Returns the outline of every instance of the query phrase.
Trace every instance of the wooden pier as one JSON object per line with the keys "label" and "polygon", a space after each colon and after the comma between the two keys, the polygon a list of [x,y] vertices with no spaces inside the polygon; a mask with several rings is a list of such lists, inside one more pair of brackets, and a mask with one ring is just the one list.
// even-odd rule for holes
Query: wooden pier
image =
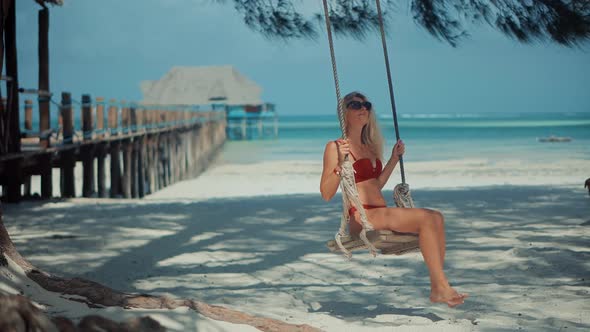
{"label": "wooden pier", "polygon": [[[177,105],[142,105],[113,100],[106,102],[101,97],[93,101],[89,95],[83,95],[80,103],[74,101],[69,93],[65,92],[57,105],[60,109],[58,123],[51,128],[49,113],[41,103],[55,102],[48,97],[44,99],[39,96],[39,131],[33,131],[33,101],[24,101],[24,130],[16,148],[0,154],[0,184],[2,188],[2,200],[10,202],[17,202],[24,198],[38,197],[47,199],[53,197],[54,186],[59,186],[59,196],[64,198],[77,197],[103,197],[140,198],[157,191],[176,182],[195,177],[205,169],[214,155],[225,142],[226,134],[226,110],[212,107]],[[77,165],[82,167],[81,192],[76,191],[75,169]],[[40,176],[40,193],[31,193],[31,178],[35,176]],[[54,169],[59,169],[59,182],[55,183]],[[77,127],[73,120],[77,110],[80,120]]]}

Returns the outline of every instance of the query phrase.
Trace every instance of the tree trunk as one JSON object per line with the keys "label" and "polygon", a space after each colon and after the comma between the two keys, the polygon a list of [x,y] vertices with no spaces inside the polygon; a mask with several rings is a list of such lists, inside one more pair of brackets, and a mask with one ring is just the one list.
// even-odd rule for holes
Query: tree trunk
{"label": "tree trunk", "polygon": [[0,331],[44,331],[48,332],[59,331],[50,319],[40,310],[33,305],[26,297],[19,295],[12,295],[4,296],[0,294]]}
{"label": "tree trunk", "polygon": [[131,318],[121,324],[101,316],[91,315],[83,317],[77,327],[70,319],[63,317],[56,317],[51,319],[47,316],[39,309],[32,304],[30,300],[23,296],[19,295],[0,295],[0,331],[30,331],[55,332],[59,331],[66,332],[89,331],[128,332],[159,332],[167,330],[155,320],[149,317],[145,317]]}
{"label": "tree trunk", "polygon": [[33,269],[33,266],[20,255],[14,246],[6,229],[3,223],[3,215],[2,210],[0,205],[0,266],[7,266],[5,256],[10,258],[16,263],[24,269],[25,271]]}

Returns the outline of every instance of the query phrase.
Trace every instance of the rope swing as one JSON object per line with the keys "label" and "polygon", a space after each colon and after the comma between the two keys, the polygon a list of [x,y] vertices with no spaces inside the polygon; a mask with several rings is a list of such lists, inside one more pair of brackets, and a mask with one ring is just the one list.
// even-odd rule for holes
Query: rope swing
{"label": "rope swing", "polygon": [[[335,240],[328,241],[327,246],[332,252],[340,252],[350,259],[353,250],[366,248],[375,257],[379,248],[382,254],[401,254],[419,249],[418,238],[416,234],[401,233],[390,231],[375,231],[372,225],[367,219],[365,210],[359,197],[354,178],[354,172],[352,164],[347,155],[342,165],[340,187],[342,192],[343,206],[340,228],[335,236]],[[323,0],[324,13],[336,92],[338,116],[343,139],[347,139],[346,126],[341,102],[341,97],[332,35],[329,11],[327,0]],[[383,19],[379,0],[376,1],[388,80],[396,137],[398,141],[400,137],[394,99],[385,35]],[[402,156],[399,158],[402,182],[394,188],[394,199],[398,207],[407,208],[413,208],[414,204],[410,194],[409,187],[406,183]],[[347,228],[350,217],[348,213],[351,206],[355,207],[360,215],[362,230],[357,238],[350,235]]]}
{"label": "rope swing", "polygon": [[[384,26],[383,17],[380,2],[380,0],[376,0],[376,5],[378,13],[379,25],[380,29],[386,69],[389,90],[390,100],[392,107],[392,111],[396,136],[396,141],[400,141],[400,138],[395,101],[388,54]],[[403,156],[399,155],[399,162],[402,182],[394,187],[394,201],[398,207],[407,208],[413,208],[415,207],[410,193],[409,186],[405,181],[405,176],[403,160]]]}

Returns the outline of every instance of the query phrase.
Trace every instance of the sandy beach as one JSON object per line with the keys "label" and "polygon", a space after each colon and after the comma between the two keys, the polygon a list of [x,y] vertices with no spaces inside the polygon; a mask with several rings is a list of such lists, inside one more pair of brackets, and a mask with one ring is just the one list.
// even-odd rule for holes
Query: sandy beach
{"label": "sandy beach", "polygon": [[[0,332],[10,329],[71,330],[127,332],[379,332],[590,332],[590,191],[590,117],[590,1],[324,1],[139,1],[1,0],[3,46],[0,97]],[[373,257],[368,250],[355,250],[351,258],[329,251],[349,202],[377,209],[367,214],[376,227],[418,232],[433,275],[432,299],[461,302],[448,288],[439,266],[444,252],[444,273],[454,290],[469,297],[455,308],[431,301],[430,276],[421,251]],[[388,207],[394,208],[393,189],[402,182],[408,184],[415,207],[439,210],[442,214],[425,211],[382,210],[381,189]],[[343,197],[337,184],[344,155],[354,164],[355,180],[363,190]],[[396,235],[368,234],[383,251],[410,250],[411,245],[388,246]]]}
{"label": "sandy beach", "polygon": [[[39,267],[64,276],[88,278],[122,291],[157,294],[194,299],[294,324],[306,324],[326,331],[583,331],[590,328],[589,280],[590,276],[590,196],[577,181],[590,166],[590,162],[583,160],[562,161],[530,167],[516,167],[517,161],[487,162],[483,159],[408,163],[410,184],[416,205],[440,210],[445,214],[447,230],[447,274],[453,285],[472,296],[465,304],[455,309],[428,303],[429,281],[420,253],[372,258],[366,251],[355,252],[351,261],[327,251],[325,244],[337,230],[341,208],[339,196],[327,204],[317,192],[320,163],[273,161],[238,165],[218,162],[198,178],[173,185],[143,200],[81,199],[3,205],[6,226],[21,253]],[[172,331],[252,331],[252,326],[217,321],[186,310],[152,311],[113,309],[91,309],[80,303],[65,300],[58,295],[21,284],[13,287],[42,302],[48,313],[76,318],[95,311],[113,318],[148,314]],[[400,177],[397,173],[392,176],[392,184]],[[390,189],[385,196],[392,202]]]}

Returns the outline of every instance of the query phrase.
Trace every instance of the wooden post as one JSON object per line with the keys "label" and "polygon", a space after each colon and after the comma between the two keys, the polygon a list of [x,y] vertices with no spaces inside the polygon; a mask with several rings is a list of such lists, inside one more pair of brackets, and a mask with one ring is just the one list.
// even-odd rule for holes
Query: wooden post
{"label": "wooden post", "polygon": [[31,100],[25,100],[24,110],[25,112],[25,129],[28,130],[32,130],[32,125],[33,105],[33,101]]}
{"label": "wooden post", "polygon": [[[138,158],[139,140],[134,137],[131,144],[132,148],[131,161],[131,197],[136,198],[138,197],[138,180],[139,176],[138,171]],[[131,130],[132,134],[137,133],[137,110],[135,106],[131,106],[129,109],[129,112],[131,124]]]}
{"label": "wooden post", "polygon": [[[153,147],[153,165],[152,165],[154,173],[154,177],[152,189],[153,192],[158,191],[160,188],[161,179],[160,174],[161,166],[161,162],[159,150],[160,144],[160,133],[156,133],[154,138]],[[157,108],[154,112],[154,126],[158,128],[160,124],[161,120],[161,116],[160,112]]]}
{"label": "wooden post", "polygon": [[[191,153],[191,157],[190,161],[191,165],[190,176],[192,178],[196,176],[196,164],[198,153],[198,133],[200,125],[199,123],[195,123],[195,125],[192,131],[191,132],[191,149],[190,147]],[[195,118],[197,118],[197,114],[194,114]]]}
{"label": "wooden post", "polygon": [[171,114],[172,120],[174,124],[174,128],[171,132],[170,137],[171,138],[169,147],[171,154],[170,158],[171,176],[171,184],[176,183],[178,180],[178,121],[178,112],[174,110]]}
{"label": "wooden post", "polygon": [[[39,91],[50,91],[49,76],[49,8],[42,8],[38,14],[38,59],[39,63],[38,74]],[[50,146],[50,137],[49,132],[50,128],[50,100],[51,96],[39,95],[39,124],[40,142],[41,148],[46,148]]]}
{"label": "wooden post", "polygon": [[[122,145],[123,155],[123,167],[122,188],[123,198],[131,198],[131,190],[132,184],[131,180],[132,174],[132,140],[128,138],[123,141]],[[125,105],[125,101],[121,101],[122,105],[121,116],[122,117],[121,122],[125,135],[129,135],[130,120],[129,115],[129,108]]]}
{"label": "wooden post", "polygon": [[140,131],[143,132],[142,136],[138,140],[138,156],[137,160],[138,170],[137,169],[138,177],[138,197],[143,198],[145,195],[145,182],[146,178],[145,173],[146,169],[145,164],[146,160],[146,148],[147,142],[145,130],[146,117],[145,116],[145,109],[139,109],[136,114],[137,122],[137,126],[145,127]]}
{"label": "wooden post", "polygon": [[[97,193],[98,197],[106,197],[105,178],[105,162],[106,148],[105,143],[101,143],[97,145],[96,155],[97,159],[97,175],[96,179],[97,187]],[[96,97],[96,125],[95,127],[98,132],[99,133],[95,136],[99,139],[104,139],[104,98],[100,97]]]}
{"label": "wooden post", "polygon": [[[90,144],[82,146],[81,150],[83,170],[83,186],[82,193],[83,197],[92,197],[94,193],[94,166],[93,145]],[[92,119],[93,121],[92,112],[92,104],[90,95],[84,94],[86,95],[82,95],[82,105],[81,112],[83,137],[84,141],[91,141],[93,128]]]}
{"label": "wooden post", "polygon": [[179,170],[178,172],[179,176],[178,181],[181,181],[185,179],[186,163],[185,159],[186,155],[186,141],[185,136],[186,138],[187,129],[183,128],[181,133],[179,135],[179,155],[178,160],[179,164],[178,166]]}
{"label": "wooden post", "polygon": [[[167,186],[166,167],[166,160],[167,134],[162,132],[159,136],[158,152],[159,174],[159,183],[158,190],[163,188]],[[166,113],[164,110],[160,110],[160,128],[167,122]]]}
{"label": "wooden post", "polygon": [[[61,168],[62,167],[61,173],[62,179],[61,178],[62,186],[61,191],[62,197],[67,198],[75,197],[75,179],[74,172],[75,164],[74,153],[72,149],[62,152]],[[63,132],[63,144],[72,144],[74,131],[73,124],[73,116],[71,100],[71,94],[67,92],[62,92],[62,108]]]}
{"label": "wooden post", "polygon": [[188,160],[189,156],[189,151],[190,133],[192,129],[189,127],[183,134],[182,143],[183,147],[182,154],[182,180],[184,180],[188,178],[189,168],[189,164]]}
{"label": "wooden post", "polygon": [[187,145],[188,140],[188,136],[190,132],[190,124],[188,120],[188,111],[185,109],[182,113],[182,117],[185,128],[182,134],[181,143],[182,148],[181,153],[181,180],[185,180],[187,177],[187,163],[188,143]]}
{"label": "wooden post", "polygon": [[170,122],[170,130],[167,135],[167,144],[166,148],[167,160],[167,164],[168,174],[167,172],[168,180],[167,185],[170,185],[174,183],[174,140],[175,142],[174,133],[171,129],[175,127],[174,111],[170,111],[167,113],[168,119],[169,124]]}
{"label": "wooden post", "polygon": [[92,116],[92,105],[91,96],[85,93],[82,97],[81,117],[83,138],[86,141],[92,139],[93,121]]}
{"label": "wooden post", "polygon": [[[111,140],[110,149],[110,197],[118,197],[121,193],[122,184],[121,183],[120,151],[120,142],[118,141]],[[116,105],[116,100],[112,99],[111,98],[108,114],[109,119],[108,123],[110,130],[110,137],[117,136],[119,131],[118,118],[118,108]]]}
{"label": "wooden post", "polygon": [[121,132],[124,134],[128,134],[130,120],[129,122],[129,109],[126,104],[126,100],[121,100],[121,113],[120,111],[121,117],[120,121],[121,123]]}
{"label": "wooden post", "polygon": [[133,174],[132,171],[132,142],[128,139],[126,139],[123,144],[123,164],[124,168],[123,175],[123,198],[132,198],[132,182],[131,178]]}
{"label": "wooden post", "polygon": [[146,182],[147,187],[146,190],[146,194],[148,195],[154,192],[155,187],[154,164],[155,166],[154,157],[155,156],[154,151],[155,135],[151,134],[147,138],[147,177]]}
{"label": "wooden post", "polygon": [[53,181],[52,162],[52,154],[46,154],[44,158],[41,159],[41,166],[40,170],[41,180],[41,197],[44,199],[50,199],[53,195],[53,186],[52,179]]}
{"label": "wooden post", "polygon": [[118,134],[119,125],[118,110],[118,106],[115,104],[117,103],[115,99],[110,99],[109,101],[108,118],[108,122],[109,130],[108,132],[110,136],[117,136]]}
{"label": "wooden post", "polygon": [[[28,130],[32,130],[33,128],[33,101],[29,99],[25,100],[25,129]],[[32,176],[28,175],[24,177],[24,191],[23,195],[26,197],[30,197],[31,195],[31,177]]]}
{"label": "wooden post", "polygon": [[[16,1],[2,1],[4,18],[3,22],[4,28],[4,49],[6,56],[6,61],[5,65],[6,71],[6,76],[11,77],[11,81],[7,81],[7,105],[6,110],[10,114],[9,121],[6,125],[9,129],[5,133],[6,144],[0,149],[0,153],[18,153],[21,151],[20,138],[20,126],[19,103],[18,86],[19,88],[18,72],[16,26]],[[21,178],[20,165],[15,164],[9,173],[5,189],[6,201],[11,202],[17,202],[21,200]]]}
{"label": "wooden post", "polygon": [[195,154],[194,156],[193,173],[195,177],[199,172],[198,167],[199,167],[202,153],[201,144],[202,146],[202,141],[201,136],[203,129],[203,123],[199,121],[199,125],[198,128],[195,133],[195,138],[194,136],[195,144],[194,150]]}
{"label": "wooden post", "polygon": [[[155,174],[156,167],[155,150],[155,145],[157,138],[157,134],[152,134],[148,135],[148,180],[148,187],[147,194],[155,193],[155,183],[156,179]],[[152,131],[156,122],[156,111],[152,109],[148,110],[149,118],[148,123],[150,127],[150,132]]]}
{"label": "wooden post", "polygon": [[151,194],[150,182],[151,178],[150,174],[151,170],[151,148],[152,134],[150,133],[151,129],[151,119],[152,113],[151,109],[144,108],[142,111],[143,124],[144,128],[144,134],[142,146],[143,160],[144,191],[143,192],[144,196]]}
{"label": "wooden post", "polygon": [[105,106],[103,97],[97,97],[96,100],[96,123],[95,128],[97,132],[96,138],[101,138],[105,136],[104,133],[105,126],[104,125],[104,106]]}
{"label": "wooden post", "polygon": [[[19,85],[18,74],[17,48],[16,27],[16,16],[15,1],[4,1],[3,5],[9,7],[4,10],[5,20],[3,23],[5,28],[4,42],[6,58],[6,75],[12,78],[7,83],[7,102],[6,109],[10,114],[10,119],[8,125],[8,133],[7,137],[8,143],[8,148],[6,152],[15,152],[17,153],[21,151],[20,140],[20,125],[19,102],[19,94],[18,89]],[[18,196],[20,199],[20,182],[17,188],[12,188],[18,190]]]}
{"label": "wooden post", "polygon": [[26,175],[24,178],[23,195],[25,197],[31,197],[31,177],[30,175]]}
{"label": "wooden post", "polygon": [[[168,136],[166,132],[160,134],[160,140],[158,148],[159,154],[159,158],[160,170],[159,174],[160,178],[160,183],[159,190],[167,186],[166,165],[166,160],[167,156],[166,152],[167,144],[167,138]],[[160,122],[161,122],[160,126],[167,122],[166,112],[161,110],[160,117]]]}

